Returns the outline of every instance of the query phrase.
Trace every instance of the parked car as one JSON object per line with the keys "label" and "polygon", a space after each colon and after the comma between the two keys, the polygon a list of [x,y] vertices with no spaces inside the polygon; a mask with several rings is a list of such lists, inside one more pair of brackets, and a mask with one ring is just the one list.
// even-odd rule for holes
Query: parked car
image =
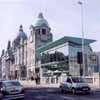
{"label": "parked car", "polygon": [[91,89],[87,83],[86,83],[82,77],[76,77],[68,76],[64,78],[62,83],[60,84],[60,88],[62,93],[65,92],[72,92],[73,94],[78,93],[90,93]]}
{"label": "parked car", "polygon": [[14,99],[23,98],[24,100],[24,90],[23,86],[18,82],[20,81],[14,80],[6,80],[4,81],[0,81],[0,90],[1,98],[9,100]]}

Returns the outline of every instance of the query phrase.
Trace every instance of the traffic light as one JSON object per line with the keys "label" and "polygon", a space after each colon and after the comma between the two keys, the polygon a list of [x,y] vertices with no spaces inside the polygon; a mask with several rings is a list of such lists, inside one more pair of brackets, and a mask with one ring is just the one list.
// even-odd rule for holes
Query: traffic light
{"label": "traffic light", "polygon": [[83,56],[82,52],[77,52],[77,62],[78,64],[82,64],[83,62],[83,57],[81,56]]}

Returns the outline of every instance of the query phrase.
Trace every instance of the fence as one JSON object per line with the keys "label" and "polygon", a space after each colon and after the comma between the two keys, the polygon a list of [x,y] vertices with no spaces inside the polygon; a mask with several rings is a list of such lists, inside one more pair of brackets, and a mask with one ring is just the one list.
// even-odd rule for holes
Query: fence
{"label": "fence", "polygon": [[[87,76],[83,77],[88,84],[92,87],[95,88],[99,88],[100,86],[100,73],[94,73],[93,76]],[[63,77],[58,77],[60,78],[52,77],[54,78],[50,77],[49,79],[47,78],[41,78],[41,80],[40,84],[43,85],[47,85],[54,84],[58,86],[61,81],[62,83]],[[36,86],[36,82],[34,81],[27,81],[23,80],[25,81],[21,81],[22,85],[27,86],[25,87],[32,86]],[[65,76],[64,75],[64,77],[65,77]]]}

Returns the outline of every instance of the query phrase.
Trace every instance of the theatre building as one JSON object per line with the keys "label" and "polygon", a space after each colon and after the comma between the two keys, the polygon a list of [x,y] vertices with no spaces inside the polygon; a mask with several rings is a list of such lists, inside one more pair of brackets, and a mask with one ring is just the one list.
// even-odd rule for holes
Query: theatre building
{"label": "theatre building", "polygon": [[97,60],[92,49],[90,45],[91,43],[95,42],[95,40],[89,39],[84,39],[84,66],[86,67],[83,67],[83,62],[82,44],[82,38],[72,37],[65,36],[55,41],[53,41],[53,33],[51,33],[51,29],[50,26],[47,21],[44,17],[42,13],[40,13],[33,23],[29,27],[29,32],[30,30],[29,34],[28,32],[29,38],[25,32],[24,32],[22,24],[20,27],[17,36],[12,42],[10,40],[8,43],[7,50],[3,50],[2,53],[0,60],[0,66],[2,74],[2,79],[9,79],[28,80],[35,80],[39,82],[37,83],[48,82],[54,82],[55,78],[57,83],[58,81],[62,75],[73,75],[75,76],[92,75],[95,70],[97,66]]}

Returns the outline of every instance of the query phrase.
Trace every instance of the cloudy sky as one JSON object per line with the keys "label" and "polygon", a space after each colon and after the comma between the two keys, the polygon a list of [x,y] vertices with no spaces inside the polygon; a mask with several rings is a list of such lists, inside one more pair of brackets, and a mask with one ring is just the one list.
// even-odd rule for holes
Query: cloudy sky
{"label": "cloudy sky", "polygon": [[[22,24],[24,28],[24,30],[29,36],[29,28],[32,23],[33,23],[39,12],[43,12],[44,17],[46,18],[52,30],[54,40],[64,36],[70,36],[81,37],[81,8],[79,4],[78,3],[77,4],[78,0],[0,0],[0,54],[2,49],[6,49],[7,44],[8,40],[12,40],[17,36],[20,24]],[[84,25],[84,30],[85,38],[88,38],[97,40],[98,41],[94,43],[90,46],[92,46],[94,51],[100,51],[100,0],[81,0],[85,3],[83,4],[84,10],[84,21],[83,19]]]}

